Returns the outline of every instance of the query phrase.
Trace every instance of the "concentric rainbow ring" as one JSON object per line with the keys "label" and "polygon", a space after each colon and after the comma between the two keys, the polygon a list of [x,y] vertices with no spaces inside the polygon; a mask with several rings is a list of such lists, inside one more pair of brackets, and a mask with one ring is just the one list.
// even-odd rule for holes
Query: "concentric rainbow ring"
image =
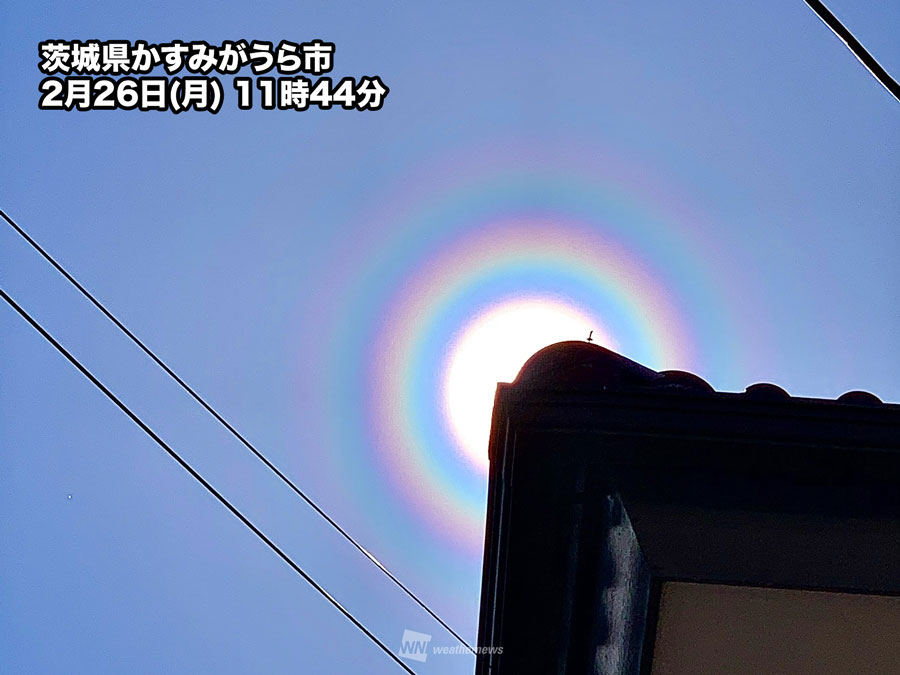
{"label": "concentric rainbow ring", "polygon": [[347,483],[349,494],[381,525],[392,523],[393,539],[403,548],[416,539],[409,528],[424,525],[449,549],[470,560],[481,552],[486,497],[486,476],[461,457],[442,413],[441,390],[449,350],[462,327],[476,315],[503,302],[531,296],[555,300],[602,319],[602,331],[611,336],[626,356],[655,369],[677,368],[695,370],[701,361],[726,362],[729,354],[721,345],[733,345],[727,308],[709,279],[703,278],[703,255],[680,238],[685,225],[660,217],[616,185],[580,176],[513,170],[480,177],[405,211],[394,223],[375,222],[371,229],[394,234],[339,271],[355,279],[346,302],[338,302],[333,365],[341,376],[333,394],[334,406],[345,406],[353,414],[344,420],[337,472]]}

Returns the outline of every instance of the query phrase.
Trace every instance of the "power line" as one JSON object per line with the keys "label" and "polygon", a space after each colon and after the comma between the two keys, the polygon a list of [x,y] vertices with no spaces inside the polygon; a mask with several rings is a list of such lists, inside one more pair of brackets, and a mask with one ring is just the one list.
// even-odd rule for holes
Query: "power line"
{"label": "power line", "polygon": [[17,312],[47,341],[58,351],[153,440],[161,447],[185,470],[306,581],[372,641],[377,645],[408,673],[416,674],[376,636],[359,621],[330,594],[285,553],[224,496],[219,492],[112,392],[0,287],[0,296]]}
{"label": "power line", "polygon": [[0,208],[0,216],[33,248],[47,261],[70,283],[186,392],[262,462],[273,473],[332,527],[360,552],[410,598],[473,654],[475,650],[453,629],[353,537],[320,507],[304,492],[175,372],[77,280],[4,211]]}
{"label": "power line", "polygon": [[806,3],[817,15],[835,34],[880,83],[900,102],[900,85],[891,76],[836,17],[820,0],[805,0]]}

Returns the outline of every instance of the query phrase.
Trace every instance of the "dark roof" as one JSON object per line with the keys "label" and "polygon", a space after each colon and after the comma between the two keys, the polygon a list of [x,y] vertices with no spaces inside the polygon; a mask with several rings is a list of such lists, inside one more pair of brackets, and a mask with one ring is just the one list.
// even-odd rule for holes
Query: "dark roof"
{"label": "dark roof", "polygon": [[[513,385],[517,388],[538,389],[596,390],[646,388],[706,394],[717,394],[710,384],[695,374],[677,370],[655,371],[596,344],[583,341],[565,341],[548,346],[535,353],[522,367]],[[749,400],[764,401],[781,401],[793,398],[782,388],[770,383],[759,383],[748,386],[742,396]],[[863,391],[850,391],[831,402],[849,405],[874,406],[886,405],[876,395]]]}

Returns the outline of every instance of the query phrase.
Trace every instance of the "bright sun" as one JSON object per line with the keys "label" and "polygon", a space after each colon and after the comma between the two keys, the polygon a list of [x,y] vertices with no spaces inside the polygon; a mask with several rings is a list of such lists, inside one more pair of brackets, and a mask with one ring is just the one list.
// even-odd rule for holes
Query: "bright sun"
{"label": "bright sun", "polygon": [[481,471],[486,471],[488,464],[487,450],[493,401],[497,382],[511,382],[527,359],[538,350],[550,344],[565,340],[584,340],[592,329],[596,341],[606,347],[614,348],[596,317],[562,300],[541,298],[511,300],[492,307],[476,317],[463,328],[451,349],[443,379],[443,413],[462,454]]}

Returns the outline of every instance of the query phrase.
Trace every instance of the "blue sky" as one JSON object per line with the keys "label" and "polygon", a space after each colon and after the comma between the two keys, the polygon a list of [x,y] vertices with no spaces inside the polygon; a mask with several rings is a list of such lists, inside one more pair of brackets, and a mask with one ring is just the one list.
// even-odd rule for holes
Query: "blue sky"
{"label": "blue sky", "polygon": [[[368,407],[379,392],[367,386],[366,369],[381,358],[371,339],[398,289],[435,259],[433,248],[465,240],[477,226],[466,214],[572,207],[571,194],[618,194],[630,218],[592,220],[598,239],[613,237],[650,269],[676,300],[696,352],[691,362],[650,365],[691,368],[719,389],[739,391],[756,381],[773,381],[796,395],[832,397],[857,388],[900,402],[900,108],[803,3],[354,3],[111,3],[6,3],[0,10],[0,204],[265,453],[469,640],[476,637],[480,559],[394,494],[397,476],[379,460]],[[201,672],[396,672],[400,670],[196,484],[9,309],[0,310],[0,672]],[[5,227],[0,234],[0,284],[381,638],[395,649],[405,628],[433,635],[436,646],[454,641],[251,458]],[[38,111],[37,44],[48,39],[334,41],[336,76],[380,75],[392,90],[381,111],[239,111],[230,98],[218,115]],[[895,2],[832,0],[829,6],[895,77],[900,73],[900,7]],[[437,654],[415,669],[423,673],[471,673],[471,657]],[[537,268],[517,276],[531,291],[565,281]],[[429,499],[450,502],[458,491],[451,475]]]}

